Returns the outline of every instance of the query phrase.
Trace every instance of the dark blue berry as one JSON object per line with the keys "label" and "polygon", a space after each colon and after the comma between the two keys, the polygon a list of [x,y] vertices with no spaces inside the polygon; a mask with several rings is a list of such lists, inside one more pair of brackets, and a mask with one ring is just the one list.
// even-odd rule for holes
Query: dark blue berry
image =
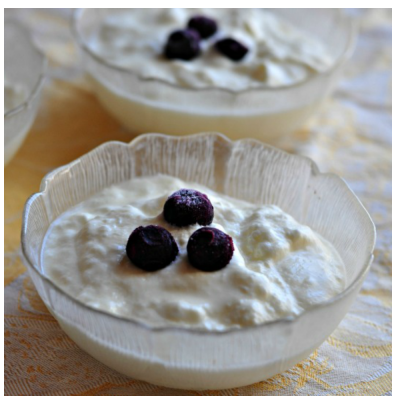
{"label": "dark blue berry", "polygon": [[230,261],[233,255],[234,249],[233,241],[231,237],[218,229],[209,227],[203,227],[194,232],[189,239],[187,246],[188,257],[191,264],[198,269],[207,272],[217,271],[225,267]]}
{"label": "dark blue berry", "polygon": [[234,61],[240,61],[247,54],[248,50],[246,46],[232,38],[226,38],[216,42],[215,46],[218,51],[222,54]]}
{"label": "dark blue berry", "polygon": [[182,189],[170,195],[164,205],[163,214],[166,221],[173,225],[180,226],[186,226],[195,224],[204,225],[202,226],[211,224],[214,216],[214,210],[210,201],[206,195],[195,190],[187,189]]}
{"label": "dark blue berry", "polygon": [[173,59],[190,60],[196,57],[200,54],[200,36],[196,30],[188,29],[183,30],[178,30],[171,33],[165,46],[164,51],[165,57],[169,59]]}
{"label": "dark blue berry", "polygon": [[189,20],[188,25],[189,28],[196,30],[203,39],[209,38],[217,32],[218,28],[216,21],[210,18],[203,16],[194,16]]}
{"label": "dark blue berry", "polygon": [[165,229],[159,226],[151,225],[146,226],[140,226],[131,233],[126,246],[126,253],[131,262],[139,268],[146,271],[155,271],[164,268],[174,261],[179,251],[178,247],[172,235]]}

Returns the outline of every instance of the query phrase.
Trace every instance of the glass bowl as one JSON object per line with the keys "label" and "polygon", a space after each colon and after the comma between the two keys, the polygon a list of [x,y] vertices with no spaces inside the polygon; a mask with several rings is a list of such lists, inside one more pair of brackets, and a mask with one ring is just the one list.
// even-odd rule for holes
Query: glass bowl
{"label": "glass bowl", "polygon": [[87,43],[99,27],[106,16],[124,12],[124,9],[81,9],[76,11],[73,17],[73,29],[76,40],[81,51],[83,63],[95,93],[102,104],[114,117],[135,134],[150,132],[162,132],[167,134],[182,135],[204,131],[217,131],[226,134],[233,139],[252,137],[263,141],[273,141],[294,131],[315,111],[322,101],[333,89],[344,62],[352,55],[356,34],[355,26],[352,19],[337,9],[270,9],[275,13],[296,25],[300,29],[320,38],[328,47],[335,61],[331,68],[325,72],[313,75],[307,80],[291,86],[272,88],[262,88],[239,91],[218,88],[190,89],[164,82],[160,80],[140,78],[132,71],[113,65],[95,53]]}
{"label": "glass bowl", "polygon": [[[22,232],[22,247],[25,264],[42,299],[62,328],[81,348],[106,365],[128,376],[163,386],[185,389],[220,389],[242,386],[266,379],[291,367],[305,358],[332,333],[346,313],[356,296],[370,266],[375,240],[375,229],[371,219],[364,207],[342,179],[332,174],[322,174],[310,159],[290,154],[252,139],[233,142],[218,133],[204,133],[183,137],[175,137],[158,134],[141,135],[128,144],[117,142],[107,142],[73,162],[50,173],[43,180],[39,192],[29,198],[24,209]],[[307,225],[330,241],[341,255],[346,267],[347,285],[344,291],[327,302],[315,306],[294,317],[289,317],[251,327],[218,332],[180,328],[153,328],[138,322],[113,315],[85,305],[54,285],[43,273],[41,258],[43,240],[51,223],[62,213],[105,187],[139,176],[150,176],[159,173],[167,174],[189,181],[195,181],[230,196],[260,204],[276,204],[303,224]]]}
{"label": "glass bowl", "polygon": [[47,61],[44,55],[37,48],[33,42],[29,33],[19,23],[9,20],[5,24],[4,32],[5,36],[4,41],[4,70],[5,76],[9,82],[17,84],[25,90],[26,94],[24,102],[4,114],[4,161],[5,165],[11,160],[22,144],[36,116],[40,101],[40,96],[45,78],[45,72],[47,65]]}

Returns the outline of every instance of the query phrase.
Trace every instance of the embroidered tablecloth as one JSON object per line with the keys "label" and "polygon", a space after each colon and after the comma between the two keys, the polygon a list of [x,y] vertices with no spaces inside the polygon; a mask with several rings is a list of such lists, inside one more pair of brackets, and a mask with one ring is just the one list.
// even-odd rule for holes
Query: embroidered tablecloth
{"label": "embroidered tablecloth", "polygon": [[367,9],[350,11],[359,22],[360,30],[355,52],[334,95],[290,142],[281,144],[287,150],[312,157],[324,172],[330,171],[341,175],[360,198],[372,216],[377,228],[375,259],[360,294],[347,315],[331,336],[306,360],[287,371],[272,378],[250,386],[230,390],[201,392],[166,389],[129,378],[111,370],[82,351],[64,334],[39,297],[20,259],[20,233],[22,209],[27,197],[38,190],[42,177],[49,171],[78,157],[107,140],[129,141],[132,137],[100,106],[83,77],[69,30],[71,9],[10,10],[6,13],[20,20],[31,29],[38,43],[50,60],[49,78],[45,88],[39,113],[26,141],[14,159],[5,170],[5,394],[10,395],[221,395],[390,395],[392,383],[391,294],[391,134],[391,10]]}

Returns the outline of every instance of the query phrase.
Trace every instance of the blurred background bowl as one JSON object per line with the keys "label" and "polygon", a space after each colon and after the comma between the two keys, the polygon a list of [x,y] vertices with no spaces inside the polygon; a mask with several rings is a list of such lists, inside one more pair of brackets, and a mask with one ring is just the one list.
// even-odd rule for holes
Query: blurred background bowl
{"label": "blurred background bowl", "polygon": [[45,78],[45,74],[47,63],[45,56],[37,48],[33,42],[30,33],[18,23],[10,20],[5,22],[4,74],[8,82],[22,88],[25,93],[24,100],[25,101],[4,113],[4,159],[5,165],[11,160],[22,144],[36,116],[40,101],[40,96]]}
{"label": "blurred background bowl", "polygon": [[161,132],[174,135],[182,135],[204,131],[216,131],[224,133],[233,139],[252,137],[266,142],[275,140],[288,135],[298,128],[315,112],[322,101],[333,90],[343,65],[353,52],[356,34],[354,21],[338,9],[270,9],[270,10],[312,36],[317,37],[326,45],[334,60],[334,64],[325,73],[315,73],[306,80],[297,84],[284,87],[251,89],[237,92],[219,88],[207,88],[203,89],[187,88],[158,80],[141,78],[131,71],[112,64],[95,53],[90,47],[89,42],[96,33],[106,17],[124,12],[124,9],[80,9],[75,12],[73,19],[73,28],[76,40],[81,51],[84,67],[87,72],[93,88],[100,102],[114,117],[135,134],[150,132]]}

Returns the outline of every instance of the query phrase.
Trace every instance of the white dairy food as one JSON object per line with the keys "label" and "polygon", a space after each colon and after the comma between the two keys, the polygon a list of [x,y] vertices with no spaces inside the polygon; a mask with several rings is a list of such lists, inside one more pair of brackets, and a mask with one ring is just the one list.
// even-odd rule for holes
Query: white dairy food
{"label": "white dairy food", "polygon": [[26,91],[24,87],[16,83],[12,83],[5,78],[4,83],[4,113],[5,113],[15,108],[24,102],[26,98]]}
{"label": "white dairy food", "polygon": [[[99,29],[89,43],[90,48],[97,54],[112,64],[129,69],[145,79],[157,79],[184,87],[197,88],[214,87],[225,88],[236,91],[252,88],[289,86],[305,80],[314,74],[326,71],[333,63],[333,58],[322,42],[297,28],[273,13],[264,9],[142,9],[126,10],[121,13],[106,16]],[[219,28],[216,34],[201,42],[202,53],[198,57],[189,61],[179,60],[168,60],[163,55],[163,50],[168,37],[172,31],[185,28],[190,18],[196,15],[204,15],[216,20]],[[245,44],[249,50],[245,57],[239,62],[235,62],[217,52],[214,48],[215,41],[226,37],[231,37]]]}
{"label": "white dairy food", "polygon": [[[293,316],[313,305],[324,301],[341,292],[345,286],[345,271],[343,263],[332,245],[309,228],[299,224],[276,206],[258,206],[221,195],[197,184],[184,182],[176,178],[160,175],[152,177],[138,178],[106,189],[68,211],[53,222],[45,238],[42,255],[42,265],[47,276],[58,286],[74,297],[91,306],[153,326],[180,326],[210,330],[220,330],[255,325],[287,316]],[[207,194],[214,206],[214,220],[212,225],[233,237],[235,251],[232,260],[224,269],[211,273],[198,271],[187,262],[186,245],[189,237],[199,226],[180,228],[169,225],[162,217],[163,204],[171,193],[183,187],[194,188]],[[173,235],[180,249],[178,257],[171,265],[157,272],[144,272],[132,265],[125,255],[125,245],[130,234],[137,226],[151,224],[163,226]]]}

